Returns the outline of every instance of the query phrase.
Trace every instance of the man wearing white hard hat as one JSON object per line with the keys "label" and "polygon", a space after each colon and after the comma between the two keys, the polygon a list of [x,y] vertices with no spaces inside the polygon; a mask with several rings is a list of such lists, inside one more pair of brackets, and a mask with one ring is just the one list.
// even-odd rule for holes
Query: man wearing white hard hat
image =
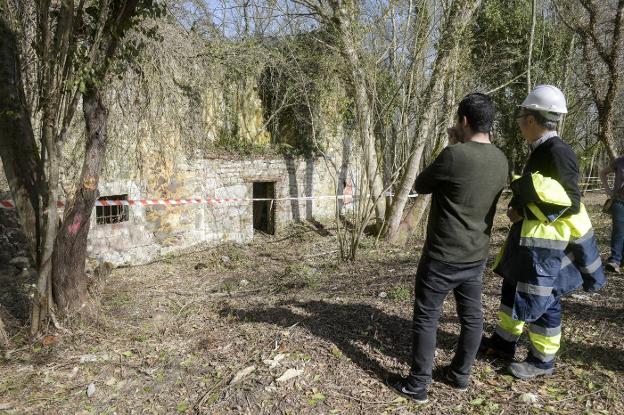
{"label": "man wearing white hard hat", "polygon": [[[531,153],[523,171],[523,175],[538,171],[545,176],[555,178],[564,188],[573,203],[567,213],[572,214],[578,213],[581,195],[578,184],[579,178],[579,171],[578,162],[575,152],[558,135],[557,129],[558,123],[567,112],[566,100],[563,93],[553,85],[540,85],[531,91],[519,107],[519,111],[516,118],[523,137],[529,144]],[[512,220],[517,219],[516,213],[521,213],[521,207],[512,201],[511,206],[514,210],[509,212]]]}
{"label": "man wearing white hard hat", "polygon": [[528,356],[524,362],[513,362],[508,366],[511,374],[524,380],[553,373],[555,358],[561,339],[561,297],[581,287],[590,293],[599,289],[607,283],[589,217],[582,203],[578,185],[579,171],[576,154],[558,135],[556,128],[563,115],[567,113],[565,97],[559,89],[551,85],[541,85],[532,90],[519,107],[517,118],[519,128],[531,151],[521,177],[510,183],[513,195],[507,215],[513,223],[506,242],[494,265],[494,271],[503,278],[498,324],[492,337],[483,339],[480,350],[484,355],[491,355],[513,361],[517,342],[527,322],[530,345]]}

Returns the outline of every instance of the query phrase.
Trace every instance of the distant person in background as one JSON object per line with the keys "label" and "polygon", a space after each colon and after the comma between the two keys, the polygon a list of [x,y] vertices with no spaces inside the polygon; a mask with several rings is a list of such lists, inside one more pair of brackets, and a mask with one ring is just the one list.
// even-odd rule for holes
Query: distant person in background
{"label": "distant person in background", "polygon": [[[619,157],[613,161],[601,171],[600,176],[606,193],[612,200],[610,211],[612,218],[611,254],[607,261],[605,268],[610,271],[620,274],[620,268],[624,252],[624,157]],[[611,173],[615,173],[614,187],[610,188],[607,177]]]}

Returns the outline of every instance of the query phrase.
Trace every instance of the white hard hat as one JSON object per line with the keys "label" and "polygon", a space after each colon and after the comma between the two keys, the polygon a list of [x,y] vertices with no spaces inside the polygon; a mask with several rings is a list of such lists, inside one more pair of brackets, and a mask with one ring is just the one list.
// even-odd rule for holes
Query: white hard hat
{"label": "white hard hat", "polygon": [[566,114],[567,112],[566,100],[564,94],[557,87],[550,85],[538,85],[530,92],[520,106],[520,107],[540,112],[546,119],[553,121],[559,121],[562,114]]}

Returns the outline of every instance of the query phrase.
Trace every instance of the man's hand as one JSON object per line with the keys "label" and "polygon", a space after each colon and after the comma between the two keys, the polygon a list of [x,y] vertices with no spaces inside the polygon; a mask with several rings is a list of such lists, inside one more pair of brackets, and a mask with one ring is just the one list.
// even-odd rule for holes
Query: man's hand
{"label": "man's hand", "polygon": [[449,127],[448,129],[447,127],[448,141],[449,145],[453,145],[458,143],[460,141],[459,140],[455,127]]}
{"label": "man's hand", "polygon": [[517,223],[517,222],[522,220],[524,218],[512,207],[510,207],[507,211],[506,213],[508,218],[509,218],[512,223]]}

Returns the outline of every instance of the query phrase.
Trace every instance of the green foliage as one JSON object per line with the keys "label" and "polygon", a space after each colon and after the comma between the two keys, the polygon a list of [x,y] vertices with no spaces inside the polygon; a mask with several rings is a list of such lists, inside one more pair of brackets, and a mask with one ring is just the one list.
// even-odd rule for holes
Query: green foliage
{"label": "green foliage", "polygon": [[388,292],[388,298],[389,298],[396,301],[405,301],[411,299],[411,292],[409,288],[403,285],[398,285],[394,287]]}
{"label": "green foliage", "polygon": [[176,409],[178,413],[184,413],[188,411],[189,405],[187,401],[186,400],[182,400],[177,404]]}
{"label": "green foliage", "polygon": [[[526,74],[531,23],[531,2],[519,0],[484,0],[474,24],[470,63],[477,88],[485,91],[496,88],[509,81],[516,79],[493,94],[498,116],[495,127],[495,141],[504,151],[518,170],[524,163],[528,150],[521,136],[514,116],[518,105],[527,94],[527,81]],[[549,83],[562,86],[566,46],[569,42],[570,34],[561,28],[561,24],[556,21],[553,12],[538,2],[533,50],[533,61],[531,74],[533,86],[538,84]]]}
{"label": "green foliage", "polygon": [[271,149],[267,146],[254,143],[245,140],[235,135],[232,135],[222,132],[217,140],[214,144],[217,149],[225,150],[227,152],[234,155],[248,156],[255,155],[265,155],[269,153]]}
{"label": "green foliage", "polygon": [[[162,37],[158,32],[158,20],[166,17],[166,6],[163,0],[139,0],[130,18],[118,25],[119,16],[123,14],[124,2],[113,2],[107,9],[107,14],[104,21],[105,33],[109,30],[112,41],[108,46],[110,49],[104,52],[101,59],[90,65],[89,50],[97,39],[102,28],[100,26],[103,11],[101,7],[103,3],[93,3],[84,9],[82,24],[83,35],[77,38],[75,53],[73,59],[76,76],[70,86],[78,87],[80,93],[85,93],[88,87],[101,85],[110,74],[121,79],[128,66],[133,66],[138,70],[142,50],[145,48],[145,39],[162,41]],[[110,52],[114,52],[112,56],[107,56]],[[127,36],[131,31],[134,36]]]}
{"label": "green foliage", "polygon": [[335,113],[337,109],[332,99],[328,99],[336,77],[336,61],[332,51],[327,50],[319,40],[328,36],[324,32],[318,31],[285,38],[269,43],[267,52],[273,59],[266,60],[264,68],[258,79],[259,93],[262,100],[265,120],[269,120],[267,127],[271,134],[273,143],[277,145],[278,151],[286,155],[311,157],[325,152],[324,136],[335,131],[326,112],[328,104],[332,107],[331,111]]}
{"label": "green foliage", "polygon": [[313,288],[317,287],[319,283],[316,271],[304,263],[294,263],[287,266],[280,278],[278,285],[278,288],[283,291],[286,291],[294,289]]}
{"label": "green foliage", "polygon": [[326,397],[323,393],[319,392],[317,392],[313,394],[308,401],[309,404],[313,406],[320,402],[325,400],[327,398]]}

